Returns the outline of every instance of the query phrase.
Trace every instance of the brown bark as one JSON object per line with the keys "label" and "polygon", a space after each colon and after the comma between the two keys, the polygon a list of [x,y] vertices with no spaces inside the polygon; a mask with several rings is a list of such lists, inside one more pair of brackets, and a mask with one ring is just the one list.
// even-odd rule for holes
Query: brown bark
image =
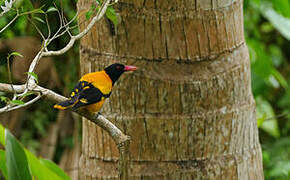
{"label": "brown bark", "polygon": [[[110,32],[105,20],[97,24],[87,36],[81,40],[81,69],[83,74],[93,71],[97,71],[114,62],[120,62],[124,64],[133,64],[139,67],[138,71],[128,75],[123,75],[115,87],[110,99],[103,108],[103,114],[110,119],[127,134],[131,136],[129,172],[130,179],[256,179],[263,179],[262,160],[255,115],[255,104],[251,93],[250,68],[248,52],[245,42],[243,32],[242,0],[121,0],[117,6],[121,21],[114,37]],[[118,150],[112,139],[100,128],[84,119],[83,124],[83,141],[81,163],[82,179],[117,178],[118,174]],[[91,0],[80,0],[77,5],[80,11],[90,8]],[[81,29],[86,25],[82,24]]]}

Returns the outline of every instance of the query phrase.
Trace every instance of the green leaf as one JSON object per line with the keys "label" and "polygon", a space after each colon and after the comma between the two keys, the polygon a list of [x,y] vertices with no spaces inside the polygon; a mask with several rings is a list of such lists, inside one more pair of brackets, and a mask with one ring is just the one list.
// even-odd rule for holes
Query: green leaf
{"label": "green leaf", "polygon": [[285,89],[289,88],[288,87],[288,84],[286,80],[280,72],[273,68],[272,70],[272,74],[277,80],[281,86]]}
{"label": "green leaf", "polygon": [[2,146],[5,146],[5,129],[2,125],[1,123],[0,126],[0,142]]}
{"label": "green leaf", "polygon": [[91,11],[90,9],[87,13],[86,11],[85,17],[86,15],[86,20],[89,20],[91,17],[93,13],[92,9]]}
{"label": "green leaf", "polygon": [[[32,176],[36,178],[38,180],[62,180],[66,179],[70,180],[70,178],[63,172],[58,172],[62,169],[54,170],[57,169],[56,166],[53,171],[45,165],[33,154],[24,148],[24,149],[26,156],[28,162],[29,168],[31,171]],[[5,131],[4,127],[0,124],[0,142],[4,147],[5,145]],[[56,172],[60,173],[58,174],[56,174]],[[67,178],[62,178],[65,177]]]}
{"label": "green leaf", "polygon": [[28,92],[24,94],[20,97],[25,97],[35,94],[34,92]]}
{"label": "green leaf", "polygon": [[290,172],[290,162],[285,160],[286,161],[279,161],[276,165],[275,163],[275,167],[272,169],[271,170],[269,174],[272,177],[278,177],[282,175],[284,175],[284,177],[287,177],[289,172]]}
{"label": "green leaf", "polygon": [[101,2],[100,0],[96,0],[96,2],[98,5],[102,3]]}
{"label": "green leaf", "polygon": [[23,101],[19,100],[13,100],[9,102],[15,105],[21,105],[25,104]]}
{"label": "green leaf", "polygon": [[6,103],[10,100],[8,98],[4,96],[0,96],[0,101],[2,101]]}
{"label": "green leaf", "polygon": [[33,77],[38,83],[38,75],[36,73],[32,72],[26,72],[27,74],[33,76]]}
{"label": "green leaf", "polygon": [[11,52],[13,53],[9,54],[9,56],[18,56],[23,57],[23,55],[17,52]]}
{"label": "green leaf", "polygon": [[52,12],[54,12],[57,11],[55,12],[59,11],[54,7],[49,7],[47,11],[45,12],[47,13]]}
{"label": "green leaf", "polygon": [[6,178],[4,179],[8,179],[8,176],[6,164],[6,155],[5,151],[0,149],[0,168],[2,175]]}
{"label": "green leaf", "polygon": [[272,0],[272,4],[275,10],[281,14],[282,15],[286,17],[290,18],[290,1],[288,0]]}
{"label": "green leaf", "polygon": [[53,172],[64,180],[70,180],[70,177],[66,174],[65,173],[62,169],[53,162],[49,160],[45,159],[40,159],[40,163],[44,165]]}
{"label": "green leaf", "polygon": [[277,119],[275,118],[275,114],[273,109],[270,103],[262,97],[260,96],[259,95],[256,99],[256,103],[257,105],[256,109],[257,111],[257,115],[258,127],[262,129],[270,135],[276,138],[278,138],[280,135]]}
{"label": "green leaf", "polygon": [[109,7],[108,7],[106,11],[106,15],[108,19],[112,21],[115,26],[118,24],[118,20],[117,15],[114,9],[115,8]]}
{"label": "green leaf", "polygon": [[[45,12],[40,8],[36,9],[34,9],[34,10],[30,12],[32,13],[36,13],[45,14]],[[42,7],[43,7],[43,6],[42,5]]]}
{"label": "green leaf", "polygon": [[37,180],[64,180],[59,176],[57,175],[52,171],[41,163],[39,159],[36,156],[30,152],[26,150],[25,152],[29,162],[29,166],[31,170],[33,176],[36,177]]}
{"label": "green leaf", "polygon": [[266,3],[265,2],[261,4],[261,6],[260,10],[264,17],[269,20],[276,29],[288,40],[290,40],[290,19],[283,16],[278,13],[270,6]]}
{"label": "green leaf", "polygon": [[33,17],[33,19],[34,19],[44,24],[45,24],[45,21],[38,17]]}
{"label": "green leaf", "polygon": [[8,172],[8,180],[32,180],[32,177],[29,170],[28,163],[25,153],[22,146],[13,136],[8,130],[5,130],[5,139],[6,145],[5,143],[6,155],[6,164]]}

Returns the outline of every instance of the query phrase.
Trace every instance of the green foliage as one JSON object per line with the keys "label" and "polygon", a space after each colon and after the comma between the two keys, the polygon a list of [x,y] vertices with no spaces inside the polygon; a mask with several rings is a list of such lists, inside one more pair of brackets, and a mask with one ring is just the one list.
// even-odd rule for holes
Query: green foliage
{"label": "green foliage", "polygon": [[8,59],[12,56],[18,56],[22,57],[24,56],[17,52],[13,52],[8,55]]}
{"label": "green foliage", "polygon": [[290,137],[284,137],[273,143],[267,143],[263,145],[263,149],[268,149],[263,151],[264,170],[266,179],[270,179],[281,180],[285,179],[285,180],[290,178],[290,163],[289,159],[290,145]]}
{"label": "green foliage", "polygon": [[6,179],[8,179],[8,174],[6,164],[6,153],[5,151],[0,149],[0,171],[5,178]]}
{"label": "green foliage", "polygon": [[32,177],[30,173],[26,156],[23,148],[18,141],[14,138],[10,132],[6,130],[5,133],[5,142],[6,160],[6,164],[8,172],[8,179],[11,180],[21,180],[23,179],[28,180],[32,180]]}
{"label": "green foliage", "polygon": [[[275,118],[275,113],[270,103],[260,96],[259,95],[256,99],[257,107],[256,106],[257,114],[257,119],[258,127],[259,127],[271,135],[276,138],[278,138],[280,135],[279,129],[276,117]],[[268,120],[267,117],[270,117]]]}
{"label": "green foliage", "polygon": [[19,100],[14,100],[10,101],[11,104],[18,105],[23,105],[25,103],[23,101]]}
{"label": "green foliage", "polygon": [[109,7],[108,6],[106,13],[106,17],[113,22],[113,23],[116,27],[118,23],[117,15],[114,9],[115,8]]}
{"label": "green foliage", "polygon": [[289,147],[290,139],[289,133],[290,127],[290,92],[289,87],[290,79],[289,62],[290,56],[289,52],[290,22],[290,4],[289,0],[245,0],[245,31],[246,39],[249,49],[251,61],[252,75],[252,87],[257,105],[257,122],[260,129],[260,137],[262,145],[265,179],[270,180],[279,180],[290,179],[290,156],[289,158],[290,151]]}
{"label": "green foliage", "polygon": [[6,161],[0,161],[0,169],[3,175],[9,179],[16,180],[18,179],[21,180],[25,179],[26,180],[32,179],[32,177],[41,180],[70,180],[70,178],[55,164],[51,161],[46,160],[41,158],[38,158],[30,152],[23,147],[16,139],[13,135],[0,124],[0,142],[5,148],[5,152],[0,150],[0,159],[6,157]]}
{"label": "green foliage", "polygon": [[[117,13],[116,13],[114,8],[113,8],[112,5],[108,6],[105,14],[106,16],[114,25],[116,27],[118,23]],[[90,9],[86,13],[86,19],[89,20],[95,12],[99,11],[99,9],[101,5],[102,1],[98,0],[96,0],[96,4],[93,4]]]}
{"label": "green foliage", "polygon": [[60,177],[64,180],[70,180],[70,177],[66,174],[64,173],[62,169],[58,167],[55,163],[49,160],[45,159],[40,159],[40,162],[49,169]]}
{"label": "green foliage", "polygon": [[27,72],[27,74],[33,77],[36,81],[38,84],[38,75],[36,73],[32,72]]}

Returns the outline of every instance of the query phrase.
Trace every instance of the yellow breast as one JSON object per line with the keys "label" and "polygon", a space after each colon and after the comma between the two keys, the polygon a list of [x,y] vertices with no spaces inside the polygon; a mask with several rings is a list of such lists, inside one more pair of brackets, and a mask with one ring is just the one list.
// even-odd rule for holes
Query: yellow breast
{"label": "yellow breast", "polygon": [[104,94],[109,94],[111,92],[112,88],[112,81],[109,76],[104,72],[106,71],[101,71],[97,72],[89,73],[83,76],[80,80],[81,81],[86,81],[93,84],[93,85],[97,88]]}

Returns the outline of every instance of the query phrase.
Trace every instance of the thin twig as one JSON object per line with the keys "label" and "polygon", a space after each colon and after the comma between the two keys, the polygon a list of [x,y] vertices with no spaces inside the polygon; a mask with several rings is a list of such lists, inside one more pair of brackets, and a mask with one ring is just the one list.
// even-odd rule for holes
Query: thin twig
{"label": "thin twig", "polygon": [[7,68],[8,74],[9,82],[11,85],[12,91],[13,89],[13,93],[15,96],[15,90],[14,90],[12,85],[13,83],[12,82],[12,78],[10,64],[10,59],[11,55],[8,55],[7,60]]}
{"label": "thin twig", "polygon": [[22,108],[30,105],[34,103],[40,99],[42,95],[40,94],[42,93],[38,93],[38,95],[34,98],[31,100],[27,102],[22,105],[17,105],[13,106],[13,104],[11,107],[11,104],[9,104],[3,108],[0,109],[0,114],[4,112],[7,112]]}
{"label": "thin twig", "polygon": [[51,31],[48,19],[46,12],[45,14],[45,18],[47,26],[48,31],[48,35],[47,39],[49,39],[51,35]]}
{"label": "thin twig", "polygon": [[[18,11],[17,14],[5,27],[0,30],[0,34],[1,33],[15,21],[19,16]],[[0,15],[0,17],[1,17],[1,16]]]}
{"label": "thin twig", "polygon": [[89,31],[97,21],[101,19],[105,13],[110,1],[111,0],[106,0],[102,5],[96,16],[95,16],[84,30],[77,35],[71,37],[71,38],[68,44],[63,48],[57,51],[53,51],[43,52],[43,56],[48,56],[59,55],[63,54],[69,50],[74,44],[75,41],[78,40],[88,33]]}
{"label": "thin twig", "polygon": [[44,41],[45,39],[45,38],[41,31],[33,21],[32,19],[28,18],[27,18],[29,21],[35,28],[42,38]]}

